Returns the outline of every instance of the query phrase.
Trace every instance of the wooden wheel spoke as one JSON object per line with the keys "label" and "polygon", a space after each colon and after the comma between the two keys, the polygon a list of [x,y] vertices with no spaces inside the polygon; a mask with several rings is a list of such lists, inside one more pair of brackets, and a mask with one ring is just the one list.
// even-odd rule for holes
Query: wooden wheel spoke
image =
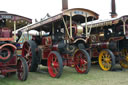
{"label": "wooden wheel spoke", "polygon": [[103,59],[106,57],[103,55],[102,58]]}
{"label": "wooden wheel spoke", "polygon": [[58,77],[56,78],[60,77],[61,73],[62,75],[62,68],[63,70],[62,66],[63,68],[62,60],[58,52],[54,51],[53,51],[49,54],[48,61],[48,70],[51,77]]}
{"label": "wooden wheel spoke", "polygon": [[51,62],[54,62],[54,59],[52,54],[51,58]]}
{"label": "wooden wheel spoke", "polygon": [[79,49],[75,54],[74,58],[75,66],[76,71],[80,73],[87,73],[91,64],[91,62],[89,62],[89,58],[90,58],[88,55],[87,51],[85,50],[83,50]]}
{"label": "wooden wheel spoke", "polygon": [[108,53],[107,58],[110,58],[110,55]]}
{"label": "wooden wheel spoke", "polygon": [[31,53],[31,48],[29,46],[28,52]]}
{"label": "wooden wheel spoke", "polygon": [[109,62],[108,65],[109,69],[111,66],[111,64]]}
{"label": "wooden wheel spoke", "polygon": [[81,62],[79,67],[81,68],[82,66]]}
{"label": "wooden wheel spoke", "polygon": [[86,65],[84,64],[80,64],[79,69],[82,71],[86,70]]}
{"label": "wooden wheel spoke", "polygon": [[30,50],[29,55],[30,56],[32,56],[32,52]]}
{"label": "wooden wheel spoke", "polygon": [[77,58],[75,58],[75,63],[76,65],[79,64],[79,59]]}
{"label": "wooden wheel spoke", "polygon": [[28,43],[24,46],[27,48],[31,47],[30,46]]}
{"label": "wooden wheel spoke", "polygon": [[55,73],[58,73],[58,68],[54,68]]}
{"label": "wooden wheel spoke", "polygon": [[113,57],[115,57],[112,51],[111,53],[111,50],[107,49],[106,49],[104,50],[102,50],[99,55],[99,64],[102,70],[109,71],[107,70],[112,70],[114,65],[115,65],[115,58]]}
{"label": "wooden wheel spoke", "polygon": [[112,67],[111,66],[111,64],[106,63],[105,67],[108,68]]}
{"label": "wooden wheel spoke", "polygon": [[79,69],[83,68],[83,66],[84,66],[88,63],[84,60],[86,59],[84,59],[81,57],[77,59],[77,63],[76,64],[78,65]]}
{"label": "wooden wheel spoke", "polygon": [[106,54],[104,52],[102,56],[103,56],[104,59],[106,56]]}
{"label": "wooden wheel spoke", "polygon": [[23,49],[25,50],[23,51],[28,52],[28,49],[26,48]]}
{"label": "wooden wheel spoke", "polygon": [[57,62],[57,57],[55,55],[55,59],[54,62]]}
{"label": "wooden wheel spoke", "polygon": [[127,70],[128,66],[128,49],[126,48],[125,48],[121,50],[122,60],[120,60],[120,63],[121,67],[126,68]]}
{"label": "wooden wheel spoke", "polygon": [[86,70],[87,65],[83,64],[83,71]]}

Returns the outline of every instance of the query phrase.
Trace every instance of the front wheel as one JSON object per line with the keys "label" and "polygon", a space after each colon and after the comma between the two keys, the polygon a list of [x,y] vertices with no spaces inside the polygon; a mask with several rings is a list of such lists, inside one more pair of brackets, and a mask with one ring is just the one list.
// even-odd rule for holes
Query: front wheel
{"label": "front wheel", "polygon": [[99,55],[99,64],[102,70],[106,71],[113,70],[113,69],[115,65],[115,57],[113,53],[111,53],[113,52],[108,49],[105,49],[101,51]]}
{"label": "front wheel", "polygon": [[58,78],[60,77],[63,71],[63,64],[61,56],[58,52],[54,51],[51,51],[48,57],[48,63],[47,61],[48,67],[48,71],[51,77]]}
{"label": "front wheel", "polygon": [[76,51],[74,55],[74,60],[75,68],[78,73],[86,73],[84,74],[88,73],[91,66],[91,60],[89,55],[87,51],[83,49],[80,49]]}
{"label": "front wheel", "polygon": [[27,80],[28,74],[28,66],[26,61],[23,57],[19,57],[17,64],[17,75],[19,80],[23,81]]}

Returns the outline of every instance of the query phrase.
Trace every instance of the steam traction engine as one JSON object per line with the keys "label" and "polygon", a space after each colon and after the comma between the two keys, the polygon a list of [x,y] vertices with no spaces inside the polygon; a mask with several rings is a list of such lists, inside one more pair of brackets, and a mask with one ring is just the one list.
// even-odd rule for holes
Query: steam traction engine
{"label": "steam traction engine", "polygon": [[[27,19],[27,18],[12,14],[6,13],[8,12],[0,11],[0,77],[3,77],[9,75],[9,73],[13,72],[17,72],[18,79],[23,81],[27,79],[28,73],[28,67],[26,61],[23,57],[19,56],[18,57],[16,52],[19,48],[19,44],[16,42],[16,32],[15,34],[16,29],[17,29],[28,24],[29,23],[31,23],[31,19]],[[19,36],[18,36],[17,40],[21,37]],[[12,32],[13,30],[14,32],[14,34],[12,34]],[[19,33],[18,35],[20,35]],[[13,29],[14,27],[14,30]]]}
{"label": "steam traction engine", "polygon": [[82,9],[76,8],[78,9],[72,9],[66,10],[61,13],[57,15],[41,21],[31,25],[27,26],[28,29],[24,28],[22,28],[22,31],[29,31],[28,34],[30,31],[31,30],[35,30],[39,32],[39,35],[33,35],[32,40],[31,40],[24,42],[22,50],[22,56],[25,57],[28,63],[29,69],[31,72],[35,72],[37,69],[39,64],[41,64],[44,66],[48,66],[48,71],[51,77],[55,77],[57,78],[61,76],[63,69],[64,65],[65,66],[75,67],[76,71],[80,73],[88,73],[89,70],[91,65],[91,61],[89,56],[86,50],[83,49],[83,45],[86,45],[86,41],[87,39],[85,33],[85,28],[82,28],[82,26],[80,24],[85,22],[93,20],[98,18],[98,14],[97,14],[94,12],[86,9]]}
{"label": "steam traction engine", "polygon": [[106,71],[113,70],[115,65],[115,64],[120,63],[120,65],[124,68],[128,68],[128,16],[122,16],[122,17],[110,19],[111,20],[105,20],[101,21],[100,19],[100,21],[98,20],[90,22],[87,25],[89,31],[90,29],[90,35],[88,43],[90,46],[89,50],[90,56],[91,56],[93,60],[98,58],[99,66],[100,64],[101,69]]}

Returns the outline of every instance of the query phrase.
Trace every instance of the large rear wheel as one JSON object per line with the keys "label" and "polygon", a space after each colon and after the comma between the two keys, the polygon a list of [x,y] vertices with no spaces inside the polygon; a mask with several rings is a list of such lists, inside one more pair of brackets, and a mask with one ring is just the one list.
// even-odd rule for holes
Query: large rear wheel
{"label": "large rear wheel", "polygon": [[22,56],[26,59],[28,66],[30,72],[35,72],[37,69],[38,65],[37,58],[36,49],[37,47],[35,42],[33,41],[28,41],[23,44],[22,52]]}
{"label": "large rear wheel", "polygon": [[113,53],[111,53],[113,52],[108,49],[105,49],[101,51],[99,55],[99,64],[102,70],[106,71],[113,70],[113,69],[115,65],[115,57]]}
{"label": "large rear wheel", "polygon": [[88,73],[91,66],[91,60],[89,55],[86,50],[82,49],[80,49],[76,51],[74,55],[74,58],[75,68],[78,73]]}
{"label": "large rear wheel", "polygon": [[120,63],[121,67],[126,68],[128,68],[128,50],[126,49],[122,49],[121,52],[121,57],[122,57],[120,61]]}
{"label": "large rear wheel", "polygon": [[51,51],[48,58],[48,63],[47,61],[48,65],[48,70],[51,77],[58,78],[60,77],[63,71],[63,64],[61,56],[58,52],[54,51]]}

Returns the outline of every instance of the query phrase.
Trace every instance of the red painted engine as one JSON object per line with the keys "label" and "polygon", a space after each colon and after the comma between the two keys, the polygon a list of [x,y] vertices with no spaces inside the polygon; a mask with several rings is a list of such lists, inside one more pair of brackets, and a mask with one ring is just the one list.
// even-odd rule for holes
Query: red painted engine
{"label": "red painted engine", "polygon": [[27,69],[27,67],[28,69],[27,64],[24,58],[22,57],[18,57],[16,53],[16,51],[18,47],[16,45],[18,44],[15,42],[13,42],[12,31],[8,28],[2,27],[4,28],[0,28],[0,77],[2,77],[6,76],[10,73],[13,72],[17,72],[19,80],[22,80],[23,81],[27,79],[28,72]]}
{"label": "red painted engine", "polygon": [[5,63],[12,59],[13,56],[16,49],[15,43],[11,42],[13,41],[12,34],[10,33],[12,33],[10,29],[6,28],[1,28],[0,31],[0,62]]}

